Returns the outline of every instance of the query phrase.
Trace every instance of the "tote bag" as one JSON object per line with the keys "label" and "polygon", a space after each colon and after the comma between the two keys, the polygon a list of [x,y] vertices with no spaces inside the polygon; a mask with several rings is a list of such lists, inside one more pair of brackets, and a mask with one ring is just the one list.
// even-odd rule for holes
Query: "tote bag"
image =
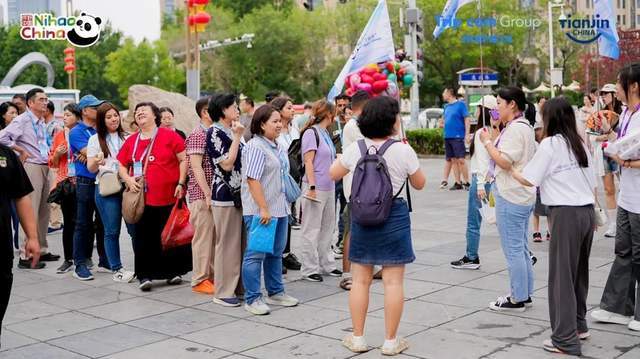
{"label": "tote bag", "polygon": [[260,223],[260,216],[254,216],[251,221],[248,245],[247,249],[256,252],[273,254],[274,252],[275,237],[276,233],[277,219],[273,218],[265,225]]}

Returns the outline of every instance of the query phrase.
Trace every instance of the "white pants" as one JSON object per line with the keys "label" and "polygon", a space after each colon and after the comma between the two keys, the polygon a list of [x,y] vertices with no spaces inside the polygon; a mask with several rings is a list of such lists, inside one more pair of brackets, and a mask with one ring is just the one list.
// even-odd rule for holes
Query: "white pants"
{"label": "white pants", "polygon": [[[335,191],[322,191],[316,190],[317,199],[321,201],[320,203],[303,198],[301,199],[302,211],[302,237],[301,260],[302,262],[301,273],[304,277],[313,274],[321,274],[330,272],[336,269],[334,257],[331,248],[335,226]],[[309,187],[307,183],[303,183],[302,192],[306,193]]]}

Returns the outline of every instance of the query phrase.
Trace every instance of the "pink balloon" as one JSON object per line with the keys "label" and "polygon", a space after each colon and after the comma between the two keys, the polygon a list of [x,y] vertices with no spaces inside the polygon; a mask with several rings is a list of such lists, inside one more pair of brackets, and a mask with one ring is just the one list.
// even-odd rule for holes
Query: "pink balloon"
{"label": "pink balloon", "polygon": [[372,85],[368,83],[361,83],[357,85],[358,90],[362,90],[371,93],[372,91]]}
{"label": "pink balloon", "polygon": [[374,80],[377,81],[386,80],[388,76],[383,73],[375,73],[373,76]]}
{"label": "pink balloon", "polygon": [[355,88],[360,82],[361,84],[361,78],[359,74],[352,74],[350,78],[350,83],[351,87]]}
{"label": "pink balloon", "polygon": [[372,84],[376,81],[375,80],[373,77],[366,74],[363,74],[361,77],[361,82],[364,83]]}
{"label": "pink balloon", "polygon": [[389,85],[389,82],[386,80],[381,80],[373,83],[372,88],[374,93],[380,93],[387,89]]}

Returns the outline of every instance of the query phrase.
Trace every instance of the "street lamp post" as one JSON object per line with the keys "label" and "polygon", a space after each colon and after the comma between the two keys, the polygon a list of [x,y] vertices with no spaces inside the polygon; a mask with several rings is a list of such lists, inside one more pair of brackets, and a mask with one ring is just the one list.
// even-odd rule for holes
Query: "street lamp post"
{"label": "street lamp post", "polygon": [[[553,29],[553,8],[560,7],[562,12],[564,8],[564,0],[549,0],[548,5],[548,19],[549,41],[549,62],[550,60],[549,69],[549,74],[552,80],[553,78],[554,66],[554,52]],[[554,81],[550,81],[551,87],[551,97],[555,97],[555,88],[553,82]]]}
{"label": "street lamp post", "polygon": [[[197,101],[200,95],[200,56],[199,33],[204,31],[206,26],[210,22],[211,17],[204,9],[210,0],[186,0],[188,10],[186,19],[187,27],[187,37],[186,52],[187,56],[186,63],[187,97]],[[193,58],[190,56],[193,50]]]}

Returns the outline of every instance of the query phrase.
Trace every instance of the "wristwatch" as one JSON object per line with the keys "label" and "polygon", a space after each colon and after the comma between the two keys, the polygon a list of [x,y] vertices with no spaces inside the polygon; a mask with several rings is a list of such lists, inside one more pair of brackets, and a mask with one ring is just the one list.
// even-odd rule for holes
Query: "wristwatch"
{"label": "wristwatch", "polygon": [[315,191],[316,190],[316,186],[314,185],[310,185],[309,189],[312,191]]}

